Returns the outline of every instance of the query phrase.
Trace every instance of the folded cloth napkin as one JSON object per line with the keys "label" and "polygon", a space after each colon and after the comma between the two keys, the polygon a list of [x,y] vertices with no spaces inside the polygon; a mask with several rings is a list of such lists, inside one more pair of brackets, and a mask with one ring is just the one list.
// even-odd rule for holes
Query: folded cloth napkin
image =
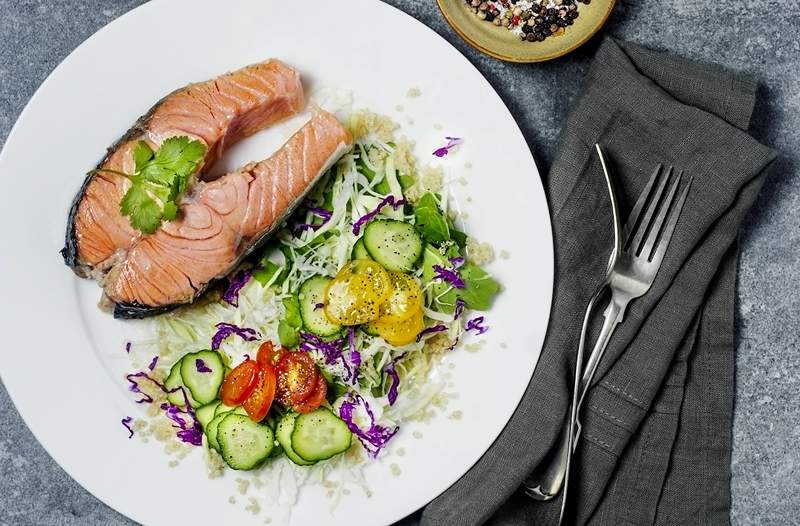
{"label": "folded cloth napkin", "polygon": [[580,327],[588,299],[603,277],[612,245],[610,206],[593,144],[600,143],[610,158],[622,207],[623,222],[657,163],[671,164],[695,179],[662,266],[648,295],[634,301],[612,339],[584,404],[583,429],[573,466],[565,524],[618,525],[669,524],[725,524],[729,522],[729,482],[734,373],[734,297],[738,230],[777,154],[746,134],[755,99],[756,84],[729,73],[609,38],[599,48],[580,95],[564,125],[557,154],[545,184],[551,211],[555,245],[556,281],[549,331],[538,364],[520,405],[498,439],[473,468],[422,512],[422,525],[521,524],[556,524],[561,501],[533,502],[520,490],[520,483],[534,470],[554,443],[566,417]]}

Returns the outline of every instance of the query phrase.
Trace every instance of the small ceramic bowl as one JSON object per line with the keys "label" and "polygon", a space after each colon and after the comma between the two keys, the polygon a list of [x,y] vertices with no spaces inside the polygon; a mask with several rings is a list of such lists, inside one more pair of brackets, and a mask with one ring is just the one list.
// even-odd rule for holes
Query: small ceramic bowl
{"label": "small ceramic bowl", "polygon": [[561,34],[548,37],[542,42],[529,42],[521,40],[518,36],[507,29],[478,18],[464,0],[436,0],[449,25],[471,46],[488,55],[505,61],[525,63],[547,61],[561,56],[575,49],[584,43],[602,27],[614,7],[615,0],[592,0],[590,4],[577,3],[579,15],[572,26],[568,26]]}

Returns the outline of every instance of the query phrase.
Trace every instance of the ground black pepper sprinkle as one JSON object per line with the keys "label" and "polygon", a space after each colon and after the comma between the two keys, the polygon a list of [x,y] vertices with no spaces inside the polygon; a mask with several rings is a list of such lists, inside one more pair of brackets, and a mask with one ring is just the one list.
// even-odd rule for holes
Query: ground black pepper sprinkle
{"label": "ground black pepper sprinkle", "polygon": [[480,19],[505,28],[519,36],[521,40],[531,42],[541,42],[550,36],[562,34],[568,26],[572,26],[579,15],[578,3],[589,5],[592,0],[464,0],[467,7]]}

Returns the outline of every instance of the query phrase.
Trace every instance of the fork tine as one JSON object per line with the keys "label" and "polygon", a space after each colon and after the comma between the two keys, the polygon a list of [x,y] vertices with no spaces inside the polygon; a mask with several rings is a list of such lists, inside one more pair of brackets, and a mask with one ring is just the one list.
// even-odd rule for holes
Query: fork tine
{"label": "fork tine", "polygon": [[623,246],[623,250],[627,249],[628,245],[629,245],[640,214],[646,203],[654,185],[658,178],[662,168],[662,164],[658,164],[655,168],[645,187],[641,193],[631,212],[625,225],[624,232],[625,238]]}
{"label": "fork tine", "polygon": [[660,208],[657,216],[653,222],[643,246],[639,256],[649,260],[661,232],[666,217],[670,210],[681,181],[683,170],[674,179],[670,186],[666,196]]}
{"label": "fork tine", "polygon": [[647,207],[644,211],[643,216],[639,222],[629,247],[629,252],[634,255],[638,255],[643,241],[648,232],[654,216],[659,207],[664,190],[672,175],[673,168],[671,165],[660,180],[655,190],[648,200]]}
{"label": "fork tine", "polygon": [[689,180],[682,191],[679,198],[672,208],[661,239],[652,258],[651,262],[658,267],[661,263],[677,224],[689,191],[693,181],[693,177],[690,177]]}

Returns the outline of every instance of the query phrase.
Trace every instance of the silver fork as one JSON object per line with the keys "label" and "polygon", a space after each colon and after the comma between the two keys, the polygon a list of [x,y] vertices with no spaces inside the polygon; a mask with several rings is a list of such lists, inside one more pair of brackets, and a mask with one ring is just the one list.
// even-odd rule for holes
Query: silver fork
{"label": "silver fork", "polygon": [[[585,367],[580,383],[580,389],[575,389],[569,418],[557,445],[557,454],[552,457],[550,463],[538,469],[524,484],[528,495],[537,500],[549,500],[555,497],[566,483],[571,453],[574,449],[580,432],[579,415],[582,402],[616,326],[622,321],[628,304],[634,299],[643,296],[651,287],[672,237],[691,184],[691,178],[678,195],[682,177],[682,172],[673,177],[673,167],[665,171],[658,165],[636,203],[625,226],[626,241],[612,256],[612,264],[601,288],[609,287],[612,297],[604,314],[605,318],[601,332]],[[566,493],[562,502],[562,517],[566,500]],[[585,322],[581,342],[581,348],[586,329]],[[598,295],[594,295],[590,304],[591,308]],[[587,309],[586,322],[589,318]],[[669,184],[665,197],[664,192]]]}

